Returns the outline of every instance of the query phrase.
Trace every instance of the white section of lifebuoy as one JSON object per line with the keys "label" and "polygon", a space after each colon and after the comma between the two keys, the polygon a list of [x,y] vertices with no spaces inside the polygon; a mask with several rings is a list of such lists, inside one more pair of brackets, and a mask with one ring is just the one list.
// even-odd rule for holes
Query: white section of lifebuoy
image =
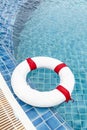
{"label": "white section of lifebuoy", "polygon": [[[33,89],[27,84],[26,79],[27,74],[31,71],[31,69],[28,64],[26,60],[22,62],[16,67],[16,68],[13,72],[11,80],[12,86],[13,89],[15,93],[20,99],[28,104],[39,107],[49,107],[57,105],[65,101],[65,97],[61,92],[56,89],[49,91],[40,92],[40,91]],[[70,94],[70,96],[73,90],[75,81],[74,80],[74,76],[71,71],[68,67],[64,67],[64,68],[60,70],[59,74],[60,80],[60,85],[64,86],[69,92]],[[48,57],[35,57],[31,58],[35,63],[37,66],[37,68],[47,68],[53,70],[54,70],[54,68],[58,65],[62,63],[62,62],[56,59]]]}

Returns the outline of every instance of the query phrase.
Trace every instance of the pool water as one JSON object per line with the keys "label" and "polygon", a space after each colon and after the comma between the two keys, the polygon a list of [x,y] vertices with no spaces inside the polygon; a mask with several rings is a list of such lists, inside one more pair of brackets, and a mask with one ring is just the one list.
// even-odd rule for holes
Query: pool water
{"label": "pool water", "polygon": [[[72,94],[72,98],[74,99],[74,102],[70,101],[69,103],[64,103],[60,105],[53,108],[52,109],[57,112],[59,112],[64,119],[76,130],[86,130],[87,128],[87,1],[83,0],[76,0],[72,1],[62,0],[61,1],[57,0],[45,0],[40,3],[40,4],[36,10],[34,10],[30,19],[26,21],[22,30],[18,38],[19,39],[19,43],[15,52],[18,51],[15,55],[18,62],[19,63],[28,57],[43,56],[47,56],[51,57],[56,58],[66,63],[70,68],[74,74],[75,78],[75,85],[74,90]],[[44,91],[53,89],[57,86],[59,82],[59,78],[53,71],[43,68],[44,69],[40,69],[32,71],[28,76],[29,82],[31,82],[33,87],[41,91]]]}

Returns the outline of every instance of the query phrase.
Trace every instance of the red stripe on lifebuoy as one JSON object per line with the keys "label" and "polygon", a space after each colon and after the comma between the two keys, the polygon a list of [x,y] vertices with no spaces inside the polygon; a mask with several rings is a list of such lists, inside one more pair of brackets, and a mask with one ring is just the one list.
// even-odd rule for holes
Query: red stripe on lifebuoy
{"label": "red stripe on lifebuoy", "polygon": [[33,70],[37,68],[36,63],[30,58],[28,58],[26,59],[28,64],[29,64],[31,70]]}
{"label": "red stripe on lifebuoy", "polygon": [[62,64],[57,65],[54,70],[56,73],[60,73],[58,72],[63,68],[68,66],[64,63],[60,63]]}
{"label": "red stripe on lifebuoy", "polygon": [[65,88],[62,86],[60,85],[55,88],[58,90],[65,96],[66,100],[65,101],[67,102],[72,99],[71,98],[69,91]]}

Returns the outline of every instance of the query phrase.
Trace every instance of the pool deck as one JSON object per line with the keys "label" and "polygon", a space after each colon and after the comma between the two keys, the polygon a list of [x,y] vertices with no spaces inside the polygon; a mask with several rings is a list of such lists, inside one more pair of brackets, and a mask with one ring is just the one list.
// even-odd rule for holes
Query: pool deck
{"label": "pool deck", "polygon": [[[29,105],[23,102],[19,99],[17,98],[12,89],[11,82],[11,76],[13,71],[17,64],[17,63],[14,57],[14,50],[12,38],[12,31],[14,24],[15,19],[17,12],[18,8],[19,10],[20,6],[22,6],[24,1],[22,0],[19,1],[17,0],[7,2],[4,0],[4,2],[1,2],[0,5],[1,6],[0,11],[0,71],[4,78],[11,92],[27,116],[32,123],[34,127],[38,130],[73,130],[63,118],[59,114],[52,110],[52,108],[37,108]],[[1,103],[1,98],[0,101]],[[16,1],[16,5],[15,3]],[[14,11],[13,9],[14,7]]]}
{"label": "pool deck", "polygon": [[11,129],[15,129],[16,128],[18,130],[25,130],[24,126],[22,124],[15,116],[13,112],[13,110],[9,103],[8,102],[8,101],[4,95],[1,89],[0,90],[0,129],[5,129],[3,130]]}

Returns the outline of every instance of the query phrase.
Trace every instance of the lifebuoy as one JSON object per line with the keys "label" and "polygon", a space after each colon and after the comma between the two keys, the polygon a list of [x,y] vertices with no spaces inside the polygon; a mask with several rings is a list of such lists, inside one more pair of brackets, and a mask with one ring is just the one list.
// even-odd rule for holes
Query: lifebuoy
{"label": "lifebuoy", "polygon": [[[15,69],[13,72],[11,80],[12,86],[13,89],[15,93],[20,99],[28,104],[39,107],[49,107],[57,105],[65,101],[68,102],[71,98],[71,94],[73,90],[75,81],[74,79],[74,75],[73,74],[67,65],[59,60],[53,58],[47,57],[35,57],[31,58],[28,58],[24,61],[19,64]],[[32,70],[36,69],[39,68],[46,68],[50,69],[54,71],[58,74],[59,74],[60,79],[60,83],[59,84],[55,89],[50,91],[46,91],[42,92],[31,88],[32,87],[28,85],[26,81],[26,77],[28,73]]]}

